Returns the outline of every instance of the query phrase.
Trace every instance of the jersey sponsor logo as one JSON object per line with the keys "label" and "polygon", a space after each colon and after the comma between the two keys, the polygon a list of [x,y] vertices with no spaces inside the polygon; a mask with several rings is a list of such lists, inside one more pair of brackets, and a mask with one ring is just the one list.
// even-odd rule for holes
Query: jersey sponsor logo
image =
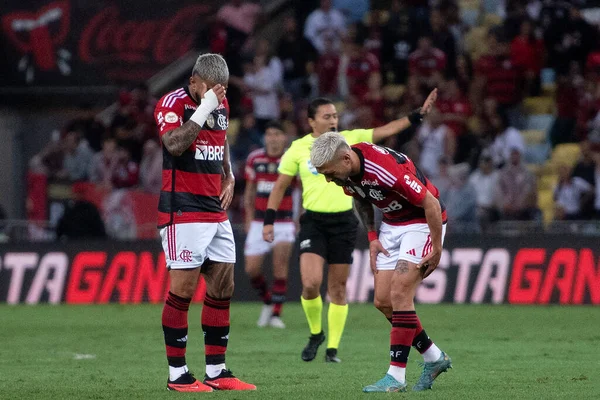
{"label": "jersey sponsor logo", "polygon": [[257,171],[260,172],[265,172],[266,170],[266,166],[264,164],[260,164],[259,166],[258,164]]}
{"label": "jersey sponsor logo", "polygon": [[275,182],[261,181],[259,181],[257,185],[257,192],[264,193],[270,193],[273,189],[275,185]]}
{"label": "jersey sponsor logo", "polygon": [[165,116],[164,118],[167,123],[176,123],[179,119],[178,115],[176,113],[172,112],[168,112]]}
{"label": "jersey sponsor logo", "polygon": [[390,202],[388,206],[380,210],[384,213],[389,213],[393,211],[397,211],[402,209],[404,207],[398,201],[394,200],[395,201]]}
{"label": "jersey sponsor logo", "polygon": [[378,180],[377,179],[373,180],[364,179],[361,181],[361,185],[364,186],[378,186],[379,184]]}
{"label": "jersey sponsor logo", "polygon": [[422,187],[419,183],[419,182],[414,180],[409,177],[409,175],[404,175],[404,179],[406,184],[417,193],[421,193],[422,189]]}
{"label": "jersey sponsor logo", "polygon": [[314,175],[318,175],[318,171],[316,169],[312,164],[310,160],[311,159],[307,160],[307,165],[310,172]]}
{"label": "jersey sponsor logo", "polygon": [[376,145],[372,145],[373,149],[378,152],[385,155],[389,154],[389,152],[384,148]]}
{"label": "jersey sponsor logo", "polygon": [[369,196],[375,200],[380,201],[384,200],[385,196],[384,198],[382,191],[373,189],[370,189],[369,194]]}
{"label": "jersey sponsor logo", "polygon": [[224,146],[201,145],[197,145],[196,150],[195,159],[199,160],[208,161],[223,161]]}
{"label": "jersey sponsor logo", "polygon": [[273,163],[269,163],[267,169],[269,173],[273,173],[276,172],[277,168],[277,164]]}

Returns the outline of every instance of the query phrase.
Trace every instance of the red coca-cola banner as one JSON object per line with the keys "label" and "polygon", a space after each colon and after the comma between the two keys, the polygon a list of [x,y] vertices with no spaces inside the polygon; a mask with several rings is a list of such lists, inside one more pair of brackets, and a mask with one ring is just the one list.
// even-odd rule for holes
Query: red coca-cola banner
{"label": "red coca-cola banner", "polygon": [[0,3],[0,47],[4,58],[0,66],[0,87],[29,86],[63,86],[102,85],[118,82],[137,82],[145,80],[192,49],[198,37],[206,31],[208,17],[216,12],[221,2],[214,0],[155,1],[133,0],[125,2],[105,1],[90,2],[67,0],[46,1],[24,0],[5,0]]}

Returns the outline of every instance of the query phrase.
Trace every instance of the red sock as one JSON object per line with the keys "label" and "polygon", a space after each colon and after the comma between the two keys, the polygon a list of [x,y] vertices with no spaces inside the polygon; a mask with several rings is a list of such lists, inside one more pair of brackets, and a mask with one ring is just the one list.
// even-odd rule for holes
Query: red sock
{"label": "red sock", "polygon": [[406,368],[408,357],[410,350],[411,344],[413,340],[417,323],[416,311],[393,311],[392,320],[392,328],[390,336],[390,352],[391,360],[390,365]]}
{"label": "red sock", "polygon": [[251,285],[257,292],[262,301],[266,304],[271,304],[271,294],[268,289],[264,276],[261,274],[251,279]]}
{"label": "red sock", "polygon": [[167,358],[169,366],[176,367],[180,367],[186,365],[185,357],[188,328],[188,311],[191,299],[182,298],[169,292],[163,308],[162,317],[162,323],[166,349]]}
{"label": "red sock", "polygon": [[433,343],[432,341],[424,330],[422,326],[419,318],[417,316],[417,327],[415,331],[415,335],[412,344],[412,346],[416,348],[422,355],[426,350],[430,348]]}
{"label": "red sock", "polygon": [[274,305],[273,312],[273,316],[280,316],[282,311],[282,306],[286,299],[287,283],[287,279],[275,279],[273,285],[271,298]]}
{"label": "red sock", "polygon": [[204,300],[204,304],[201,317],[202,327],[204,333],[205,347],[205,357],[207,365],[213,365],[225,363],[225,355],[227,348],[230,324],[230,298],[216,299],[206,295]]}

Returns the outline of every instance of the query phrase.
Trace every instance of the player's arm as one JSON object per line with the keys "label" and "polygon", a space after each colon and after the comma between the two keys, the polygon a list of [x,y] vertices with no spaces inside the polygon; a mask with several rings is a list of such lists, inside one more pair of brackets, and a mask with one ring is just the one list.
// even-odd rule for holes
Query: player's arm
{"label": "player's arm", "polygon": [[256,181],[246,180],[246,184],[244,194],[244,204],[245,214],[246,230],[248,230],[251,224],[254,219],[255,213],[255,202],[257,190],[257,186]]}
{"label": "player's arm", "polygon": [[437,266],[441,258],[442,250],[442,216],[441,207],[439,201],[435,198],[431,192],[427,191],[421,206],[424,210],[427,223],[430,231],[430,235],[432,246],[431,250],[421,262],[422,263],[418,266],[426,269],[423,273],[423,278],[427,277]]}
{"label": "player's arm", "polygon": [[235,179],[231,163],[229,147],[227,139],[225,141],[223,155],[223,177],[221,193],[220,195],[221,205],[224,210],[227,210],[233,198],[234,189],[235,183]]}
{"label": "player's arm", "polygon": [[355,201],[354,206],[363,224],[367,230],[369,243],[370,265],[373,274],[377,273],[376,263],[377,257],[380,252],[389,257],[389,253],[381,244],[379,240],[375,225],[375,215],[373,205],[361,197],[354,196]]}
{"label": "player's arm", "polygon": [[279,207],[282,200],[285,194],[286,189],[292,184],[294,177],[286,174],[280,173],[271,193],[268,198],[267,209],[265,214],[263,230],[263,239],[270,243],[274,241],[274,224],[276,215],[276,211]]}
{"label": "player's arm", "polygon": [[397,134],[407,129],[413,125],[420,123],[425,116],[430,112],[437,98],[437,87],[429,94],[422,107],[414,111],[407,116],[390,122],[388,124],[378,127],[373,130],[373,142],[376,143],[384,140],[389,137]]}
{"label": "player's arm", "polygon": [[220,85],[216,85],[210,90],[206,91],[206,86],[203,82],[201,92],[201,103],[190,119],[178,127],[168,131],[162,134],[162,140],[165,147],[169,153],[175,156],[179,156],[191,146],[197,137],[209,114],[218,107],[225,97],[225,91],[224,87]]}

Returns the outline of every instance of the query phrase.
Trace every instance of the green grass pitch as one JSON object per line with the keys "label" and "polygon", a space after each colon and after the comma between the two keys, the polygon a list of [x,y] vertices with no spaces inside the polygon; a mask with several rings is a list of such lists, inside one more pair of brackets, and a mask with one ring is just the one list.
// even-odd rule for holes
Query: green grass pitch
{"label": "green grass pitch", "polygon": [[[389,360],[389,323],[370,305],[352,305],[339,354],[344,362],[336,365],[324,364],[324,345],[315,360],[309,363],[301,361],[300,354],[308,335],[305,319],[299,304],[291,303],[284,307],[284,319],[288,326],[287,330],[261,329],[254,326],[261,306],[256,303],[234,303],[232,309],[232,326],[227,364],[236,375],[258,386],[258,392],[173,393],[166,390],[167,370],[160,319],[162,305],[120,306],[0,306],[0,399],[156,399],[210,397],[217,399],[357,399],[394,396],[418,399],[600,399],[600,307],[536,307],[452,305],[419,305],[417,310],[428,333],[453,359],[454,368],[438,378],[432,391],[375,395],[362,393],[360,388],[381,378],[386,371]],[[191,305],[188,356],[188,366],[201,378],[204,372],[202,332],[200,326],[200,305]],[[407,372],[409,388],[418,380],[420,355],[412,349]]]}

